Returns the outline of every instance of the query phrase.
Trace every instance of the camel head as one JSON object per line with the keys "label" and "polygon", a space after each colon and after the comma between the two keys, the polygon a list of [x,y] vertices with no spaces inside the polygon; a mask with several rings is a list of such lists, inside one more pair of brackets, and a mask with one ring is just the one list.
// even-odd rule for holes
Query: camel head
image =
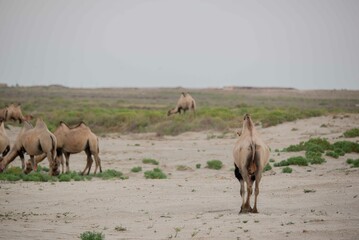
{"label": "camel head", "polygon": [[174,113],[175,109],[170,109],[169,111],[168,109],[167,116],[169,116],[175,113],[175,111]]}
{"label": "camel head", "polygon": [[253,121],[252,120],[249,114],[248,113],[244,115],[244,119],[243,126],[241,133],[242,134],[243,134],[248,131],[251,132],[252,132],[252,131],[254,127]]}

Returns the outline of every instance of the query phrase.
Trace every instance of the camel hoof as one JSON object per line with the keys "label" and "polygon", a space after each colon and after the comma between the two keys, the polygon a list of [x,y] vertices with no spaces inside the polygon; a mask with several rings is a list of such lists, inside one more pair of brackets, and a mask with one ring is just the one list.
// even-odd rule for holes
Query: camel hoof
{"label": "camel hoof", "polygon": [[242,212],[242,214],[249,213],[253,210],[250,208],[241,208],[240,213],[239,211],[240,215]]}
{"label": "camel hoof", "polygon": [[258,210],[256,208],[252,210],[251,213],[258,213]]}

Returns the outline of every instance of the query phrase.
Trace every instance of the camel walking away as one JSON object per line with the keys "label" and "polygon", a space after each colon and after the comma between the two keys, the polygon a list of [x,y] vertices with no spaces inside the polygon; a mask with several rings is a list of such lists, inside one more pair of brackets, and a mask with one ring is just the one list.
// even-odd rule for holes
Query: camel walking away
{"label": "camel walking away", "polygon": [[195,114],[196,107],[196,103],[192,96],[188,93],[186,93],[182,92],[180,97],[175,108],[168,111],[167,115],[170,116],[170,115],[178,113],[181,114],[181,112],[185,113],[188,110],[192,110]]}
{"label": "camel walking away", "polygon": [[0,152],[1,156],[0,157],[0,161],[2,161],[3,157],[9,152],[10,148],[10,140],[5,130],[4,123],[5,122],[0,120]]}
{"label": "camel walking away", "polygon": [[[69,164],[69,160],[70,154],[73,154],[85,151],[87,158],[87,163],[85,168],[82,173],[84,175],[87,169],[87,175],[89,174],[93,161],[92,155],[95,160],[95,168],[94,173],[96,174],[98,166],[101,173],[102,172],[101,161],[99,157],[99,142],[97,137],[86,124],[82,122],[76,126],[70,128],[65,122],[61,122],[57,128],[54,133],[57,139],[57,157],[62,165],[62,173],[64,173],[64,164],[63,155],[65,155],[66,161],[66,172],[70,172]],[[39,156],[34,160],[38,163],[44,159],[44,155]]]}
{"label": "camel walking away", "polygon": [[[270,153],[267,145],[263,141],[260,137],[256,130],[253,122],[249,114],[245,114],[244,119],[242,130],[239,135],[239,138],[235,144],[233,151],[235,170],[234,172],[237,179],[239,180],[241,188],[240,189],[240,193],[242,200],[241,213],[248,213],[246,212],[258,213],[257,206],[257,199],[259,192],[259,184],[261,180],[262,176],[263,169],[268,162]],[[255,197],[253,210],[251,207],[250,204],[250,197],[252,193],[252,186],[255,181]],[[247,186],[247,198],[245,202],[245,183]]]}
{"label": "camel walking away", "polygon": [[28,121],[32,119],[33,118],[32,115],[29,115],[23,116],[21,109],[21,105],[20,104],[14,105],[16,104],[11,104],[11,105],[4,107],[6,108],[0,109],[0,120],[8,121],[11,120],[15,121],[19,121],[20,125],[23,121]]}
{"label": "camel walking away", "polygon": [[[46,123],[42,119],[38,119],[34,128],[29,122],[24,122],[24,126],[20,131],[16,139],[14,144],[9,153],[5,156],[3,160],[0,164],[0,173],[4,170],[8,164],[12,162],[19,155],[22,162],[22,168],[25,174],[32,170],[37,170],[37,166],[34,160],[34,156],[39,155],[44,153],[48,159],[50,171],[49,172],[50,175],[54,176],[59,174],[58,167],[58,163],[56,159],[56,145],[57,143],[55,135],[50,132],[47,127]],[[24,154],[27,153],[30,157],[30,162],[26,165],[30,165],[30,169],[28,166],[25,170]]]}

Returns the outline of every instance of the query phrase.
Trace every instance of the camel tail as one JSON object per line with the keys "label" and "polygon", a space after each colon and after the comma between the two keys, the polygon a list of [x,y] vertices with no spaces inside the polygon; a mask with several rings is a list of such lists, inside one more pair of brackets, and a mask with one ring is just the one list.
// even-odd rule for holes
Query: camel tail
{"label": "camel tail", "polygon": [[251,152],[247,159],[247,168],[248,172],[250,175],[254,174],[257,170],[256,160],[258,157],[256,153],[256,144],[252,142],[250,146],[251,150]]}

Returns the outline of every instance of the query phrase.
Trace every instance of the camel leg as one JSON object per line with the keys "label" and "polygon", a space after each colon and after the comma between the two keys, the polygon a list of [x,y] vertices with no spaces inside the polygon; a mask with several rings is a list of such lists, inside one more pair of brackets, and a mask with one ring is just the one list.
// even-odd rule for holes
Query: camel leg
{"label": "camel leg", "polygon": [[259,183],[261,179],[261,174],[259,174],[256,176],[255,185],[255,195],[254,206],[252,212],[253,213],[258,213],[257,206],[257,198],[259,194]]}
{"label": "camel leg", "polygon": [[242,203],[240,212],[241,214],[244,210],[245,196],[245,188],[243,178],[240,172],[238,167],[234,164],[235,165],[235,169],[234,172],[235,176],[238,180],[240,183],[240,194],[242,198]]}
{"label": "camel leg", "polygon": [[91,156],[92,155],[87,154],[87,153],[86,151],[87,159],[87,163],[85,168],[82,173],[82,175],[84,175],[86,171],[87,170],[88,170],[87,175],[89,175],[93,160]]}
{"label": "camel leg", "polygon": [[20,154],[21,164],[23,172],[25,168],[25,162],[24,155],[22,154]]}
{"label": "camel leg", "polygon": [[69,171],[70,173],[69,162],[70,153],[66,152],[64,152],[65,157],[66,161],[66,170],[67,174]]}
{"label": "camel leg", "polygon": [[252,194],[252,188],[253,182],[250,178],[250,176],[248,176],[246,180],[247,186],[247,197],[246,201],[244,205],[244,212],[251,212],[252,210],[250,206],[250,198]]}
{"label": "camel leg", "polygon": [[37,171],[37,164],[35,164],[34,156],[32,155],[30,155],[30,162],[34,171]]}
{"label": "camel leg", "polygon": [[97,153],[92,155],[94,155],[94,157],[96,166],[95,169],[95,175],[96,173],[98,166],[100,171],[102,174],[101,160],[98,155]]}

